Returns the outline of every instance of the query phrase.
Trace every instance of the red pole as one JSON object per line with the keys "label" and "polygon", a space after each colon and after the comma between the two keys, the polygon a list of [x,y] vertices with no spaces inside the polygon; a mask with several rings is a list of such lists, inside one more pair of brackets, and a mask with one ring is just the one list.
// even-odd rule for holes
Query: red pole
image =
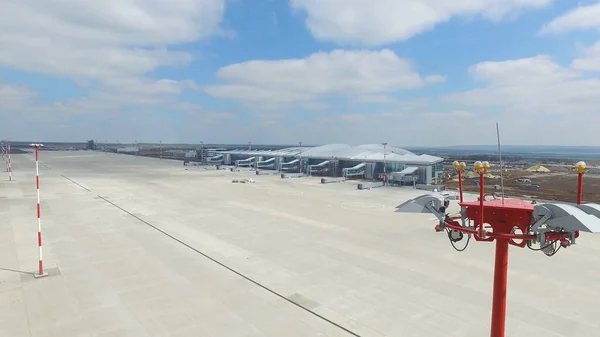
{"label": "red pole", "polygon": [[460,170],[458,171],[459,187],[459,193],[460,201],[462,204],[463,200],[463,186],[462,175],[462,171]]}
{"label": "red pole", "polygon": [[577,200],[577,204],[581,204],[582,202],[582,198],[583,180],[583,176],[584,172],[587,167],[585,162],[581,161],[580,161],[575,164],[575,168],[577,169],[578,173],[578,185]]}
{"label": "red pole", "polygon": [[[5,159],[6,163],[6,172],[9,172],[8,154],[8,144],[5,148],[5,146],[2,146],[2,155],[4,161]],[[7,155],[6,158],[4,157],[5,153]]]}
{"label": "red pole", "polygon": [[484,172],[482,169],[480,172],[480,225],[481,233],[483,233],[484,215]]}
{"label": "red pole", "polygon": [[583,172],[579,172],[581,173],[578,173],[578,185],[577,200],[577,204],[581,204],[582,202],[582,194],[583,176]]}
{"label": "red pole", "polygon": [[38,274],[34,277],[40,277],[45,276],[43,266],[42,242],[41,219],[40,193],[39,174],[39,148],[42,144],[32,144],[35,148],[36,158],[36,180],[37,202],[37,217],[38,231],[37,235],[38,243],[38,254],[39,258],[38,269]]}
{"label": "red pole", "polygon": [[8,144],[8,149],[7,147],[8,157],[7,168],[9,175],[9,181],[12,181],[12,177],[11,160],[11,146],[9,142]]}
{"label": "red pole", "polygon": [[484,176],[487,172],[490,167],[490,163],[486,161],[482,162],[478,161],[474,164],[475,171],[479,173],[480,177],[480,196],[479,201],[480,211],[479,209],[480,215],[480,220],[479,218],[480,228],[479,227],[480,232],[479,234],[483,239],[485,234],[484,229],[484,192],[485,184],[484,180],[485,178]]}
{"label": "red pole", "polygon": [[494,276],[493,297],[491,326],[491,337],[505,337],[506,308],[507,288],[508,258],[508,251],[509,244],[507,239],[496,239],[495,265]]}
{"label": "red pole", "polygon": [[459,188],[460,201],[462,204],[463,200],[463,189],[462,172],[466,166],[467,165],[463,162],[454,161],[452,165],[456,170],[458,172]]}

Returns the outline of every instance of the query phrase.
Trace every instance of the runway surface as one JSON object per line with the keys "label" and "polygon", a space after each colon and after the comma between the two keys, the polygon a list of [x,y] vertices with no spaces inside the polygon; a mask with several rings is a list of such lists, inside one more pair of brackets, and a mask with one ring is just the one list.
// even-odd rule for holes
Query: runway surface
{"label": "runway surface", "polygon": [[[358,191],[354,182],[321,185],[318,178],[285,179],[246,172],[215,171],[197,167],[185,168],[181,162],[94,152],[40,152],[44,263],[51,276],[33,279],[38,262],[34,154],[12,155],[13,181],[0,183],[0,336],[14,337],[127,336],[192,336],[247,337],[361,336],[478,337],[489,335],[494,244],[473,242],[464,253],[454,251],[444,234],[434,233],[430,214],[395,214],[394,207],[421,193],[409,188],[382,188]],[[600,237],[583,234],[576,245],[551,258],[525,249],[510,248],[507,336],[517,337],[534,336],[598,336],[600,308]],[[255,184],[233,184],[230,180],[252,176]]]}

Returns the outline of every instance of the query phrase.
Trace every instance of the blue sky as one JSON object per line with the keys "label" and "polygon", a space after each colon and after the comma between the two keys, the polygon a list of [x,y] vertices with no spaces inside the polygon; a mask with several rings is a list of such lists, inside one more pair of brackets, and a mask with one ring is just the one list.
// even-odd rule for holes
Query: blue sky
{"label": "blue sky", "polygon": [[90,139],[125,142],[286,143],[376,143],[384,141],[401,146],[494,144],[495,121],[500,123],[505,144],[600,145],[595,125],[600,121],[600,42],[600,1],[533,0],[458,0],[452,1],[364,0],[183,0],[159,1],[108,0],[97,4],[70,0],[52,4],[43,0],[10,3],[0,16],[0,137],[18,140],[79,141]]}

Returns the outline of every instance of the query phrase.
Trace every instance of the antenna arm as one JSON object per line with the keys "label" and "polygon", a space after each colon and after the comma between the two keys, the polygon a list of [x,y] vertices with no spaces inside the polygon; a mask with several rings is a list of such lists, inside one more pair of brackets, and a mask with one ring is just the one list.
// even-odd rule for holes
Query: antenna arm
{"label": "antenna arm", "polygon": [[446,227],[446,222],[449,216],[445,213],[446,207],[442,206],[439,210],[434,207],[430,204],[429,204],[425,206],[428,211],[430,212],[438,219],[439,223],[436,227],[436,231],[443,231]]}
{"label": "antenna arm", "polygon": [[[485,232],[486,237],[485,238],[490,240],[497,239],[509,239],[516,240],[537,241],[543,244],[546,242],[568,239],[573,243],[576,238],[579,237],[579,231],[559,231],[543,228],[541,228],[548,219],[546,216],[542,216],[532,227],[531,234],[517,234]],[[444,220],[440,221],[440,225],[436,226],[436,231],[441,231],[447,228],[469,234],[477,235],[481,234],[481,230],[462,226],[458,221],[460,216],[450,216],[444,215]],[[436,217],[439,219],[440,212],[437,212]]]}

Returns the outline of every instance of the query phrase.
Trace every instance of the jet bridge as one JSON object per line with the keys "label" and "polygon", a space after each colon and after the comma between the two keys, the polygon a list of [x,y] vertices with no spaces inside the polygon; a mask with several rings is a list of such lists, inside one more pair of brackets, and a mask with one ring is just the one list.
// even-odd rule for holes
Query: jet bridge
{"label": "jet bridge", "polygon": [[315,165],[310,165],[308,166],[308,170],[309,174],[330,172],[329,171],[330,167],[330,161],[324,161],[320,163]]}
{"label": "jet bridge", "polygon": [[279,166],[281,171],[290,171],[294,170],[297,171],[299,167],[299,159],[295,159],[291,161],[286,163],[287,162],[281,162]]}
{"label": "jet bridge", "polygon": [[259,169],[275,169],[276,162],[276,158],[270,158],[270,159],[263,161],[257,161],[256,166]]}
{"label": "jet bridge", "polygon": [[242,167],[249,167],[252,165],[256,158],[255,157],[251,157],[246,159],[240,160],[236,160],[235,162],[235,166]]}
{"label": "jet bridge", "polygon": [[351,168],[346,168],[342,169],[343,176],[346,177],[353,177],[364,176],[365,174],[365,168],[366,164],[365,163],[361,163]]}
{"label": "jet bridge", "polygon": [[219,155],[215,156],[208,158],[207,162],[210,164],[221,164],[223,161],[223,155]]}

